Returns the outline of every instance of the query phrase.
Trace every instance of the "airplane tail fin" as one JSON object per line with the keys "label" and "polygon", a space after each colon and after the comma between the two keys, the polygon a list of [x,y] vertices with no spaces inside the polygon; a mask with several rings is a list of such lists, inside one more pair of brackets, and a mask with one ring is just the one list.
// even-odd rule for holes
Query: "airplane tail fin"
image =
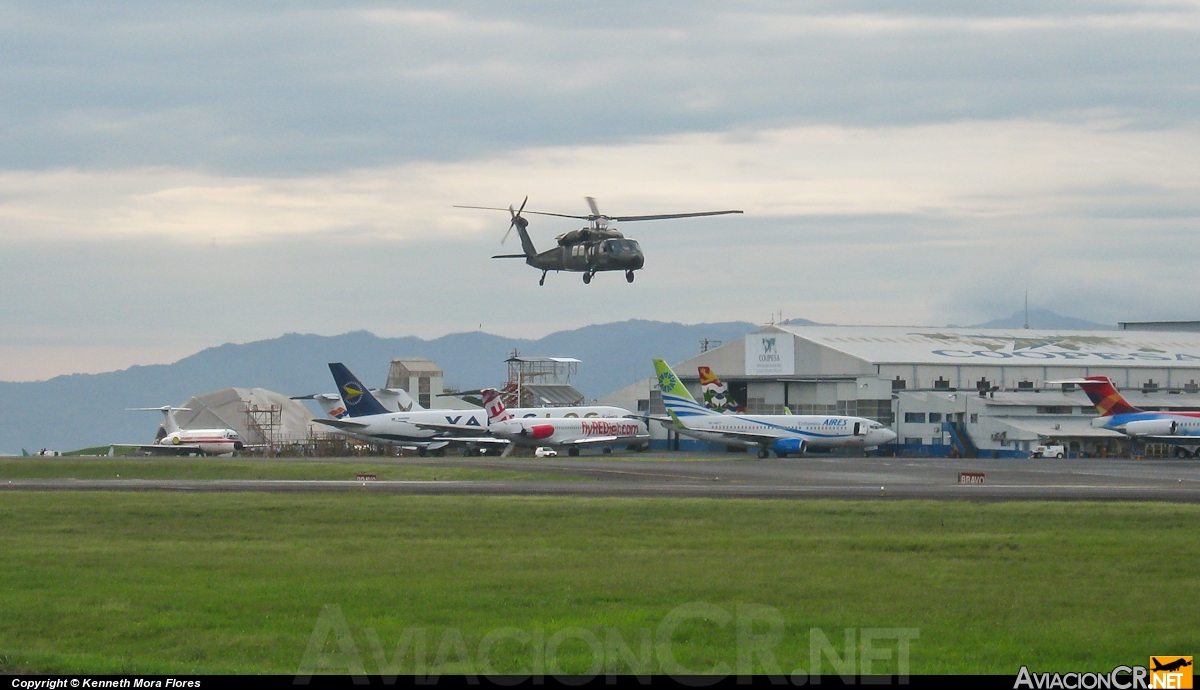
{"label": "airplane tail fin", "polygon": [[1091,401],[1096,407],[1102,417],[1139,412],[1143,411],[1129,404],[1117,390],[1110,379],[1105,376],[1089,376],[1077,382]]}
{"label": "airplane tail fin", "polygon": [[408,392],[400,388],[384,388],[377,391],[379,397],[382,399],[386,397],[389,401],[394,403],[399,411],[403,412],[424,410],[426,409],[410,397]]}
{"label": "airplane tail fin", "polygon": [[735,412],[738,408],[737,403],[730,399],[727,386],[713,373],[710,367],[700,365],[698,369],[703,396],[704,404],[707,408],[722,412]]}
{"label": "airplane tail fin", "polygon": [[487,388],[480,391],[482,397],[483,407],[487,410],[488,420],[488,424],[505,421],[513,418],[514,416],[504,405],[500,391],[493,388]]}
{"label": "airplane tail fin", "polygon": [[352,418],[381,414],[385,414],[389,412],[352,373],[343,363],[329,363],[329,367],[346,408],[348,416]]}
{"label": "airplane tail fin", "polygon": [[661,392],[664,405],[667,411],[678,417],[683,417],[709,415],[715,415],[720,413],[698,404],[667,363],[661,359],[654,359],[657,386]]}
{"label": "airplane tail fin", "polygon": [[130,411],[158,411],[164,414],[163,435],[180,431],[181,429],[174,415],[174,411],[188,411],[192,408],[164,406],[159,407],[139,408],[126,408]]}
{"label": "airplane tail fin", "polygon": [[330,394],[310,394],[299,396],[291,396],[290,399],[295,400],[314,400],[319,404],[323,411],[328,417],[336,419],[341,419],[348,415],[340,395]]}

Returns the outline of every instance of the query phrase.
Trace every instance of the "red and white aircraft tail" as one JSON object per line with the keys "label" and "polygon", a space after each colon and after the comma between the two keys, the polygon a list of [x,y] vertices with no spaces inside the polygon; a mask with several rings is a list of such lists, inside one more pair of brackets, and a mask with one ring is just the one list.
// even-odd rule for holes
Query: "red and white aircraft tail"
{"label": "red and white aircraft tail", "polygon": [[479,391],[482,398],[483,406],[486,410],[488,415],[488,424],[506,421],[515,417],[504,405],[500,391],[493,388],[487,388]]}

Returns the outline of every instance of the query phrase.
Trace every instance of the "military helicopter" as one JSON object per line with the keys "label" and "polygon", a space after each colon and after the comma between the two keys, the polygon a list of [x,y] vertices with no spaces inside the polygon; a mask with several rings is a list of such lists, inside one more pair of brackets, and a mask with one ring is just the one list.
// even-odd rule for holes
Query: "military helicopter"
{"label": "military helicopter", "polygon": [[[458,208],[509,211],[511,223],[501,242],[503,244],[515,227],[518,233],[524,253],[497,255],[491,258],[523,258],[528,265],[543,270],[539,285],[543,285],[548,271],[562,271],[581,272],[584,284],[589,284],[596,273],[606,271],[625,271],[626,281],[632,283],[635,278],[634,271],[643,268],[644,254],[636,240],[628,239],[616,229],[609,226],[609,222],[625,222],[669,219],[743,213],[739,210],[633,216],[608,216],[600,213],[594,198],[585,197],[591,211],[590,215],[574,215],[524,210],[529,197],[525,197],[519,209],[475,206],[454,206]],[[540,253],[535,248],[527,231],[528,222],[522,213],[586,220],[589,226],[559,235],[556,239],[558,246]]]}

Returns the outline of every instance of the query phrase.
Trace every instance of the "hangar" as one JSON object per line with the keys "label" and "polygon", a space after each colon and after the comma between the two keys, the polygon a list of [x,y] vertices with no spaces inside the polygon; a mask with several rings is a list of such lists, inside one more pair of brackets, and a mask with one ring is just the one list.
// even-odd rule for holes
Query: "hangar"
{"label": "hangar", "polygon": [[[993,457],[1025,457],[1037,443],[1062,442],[1073,453],[1113,454],[1129,448],[1123,436],[1090,426],[1096,410],[1077,387],[1052,382],[1092,375],[1108,375],[1132,404],[1147,409],[1200,409],[1200,332],[1110,331],[842,326],[797,326],[772,325],[673,366],[681,379],[700,400],[697,366],[708,366],[729,386],[731,395],[752,414],[843,414],[878,419],[898,433],[898,443],[883,453],[947,455],[952,452]],[[648,378],[605,397],[601,402],[663,414],[661,401]],[[652,424],[656,447],[702,448],[711,446],[676,437],[673,431]]]}
{"label": "hangar", "polygon": [[[175,412],[176,420],[182,429],[233,428],[246,443],[256,445],[262,444],[273,445],[306,441],[311,436],[310,423],[314,416],[304,404],[278,393],[259,388],[226,388],[190,398],[180,407],[188,409]],[[166,435],[166,430],[160,425],[156,439]]]}

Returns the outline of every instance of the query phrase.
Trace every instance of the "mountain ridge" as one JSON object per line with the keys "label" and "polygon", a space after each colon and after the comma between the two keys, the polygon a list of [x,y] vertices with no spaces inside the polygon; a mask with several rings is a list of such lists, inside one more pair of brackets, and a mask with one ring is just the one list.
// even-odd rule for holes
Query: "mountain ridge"
{"label": "mountain ridge", "polygon": [[528,356],[573,356],[583,361],[572,382],[590,401],[651,374],[650,359],[655,356],[677,362],[697,354],[701,338],[729,342],[760,327],[747,322],[692,324],[638,320],[629,320],[552,333],[540,339],[511,338],[477,331],[450,334],[429,340],[416,337],[382,338],[362,329],[334,336],[293,333],[243,344],[227,343],[205,349],[169,364],[137,365],[117,371],[94,374],[68,374],[37,382],[0,382],[0,453],[47,447],[60,450],[119,442],[148,441],[160,419],[129,413],[126,408],[180,404],[192,396],[229,387],[259,387],[290,395],[335,391],[326,363],[341,360],[367,385],[383,386],[391,360],[396,357],[429,357],[445,371],[445,385],[466,388],[499,385],[507,376],[506,360],[514,348]]}

